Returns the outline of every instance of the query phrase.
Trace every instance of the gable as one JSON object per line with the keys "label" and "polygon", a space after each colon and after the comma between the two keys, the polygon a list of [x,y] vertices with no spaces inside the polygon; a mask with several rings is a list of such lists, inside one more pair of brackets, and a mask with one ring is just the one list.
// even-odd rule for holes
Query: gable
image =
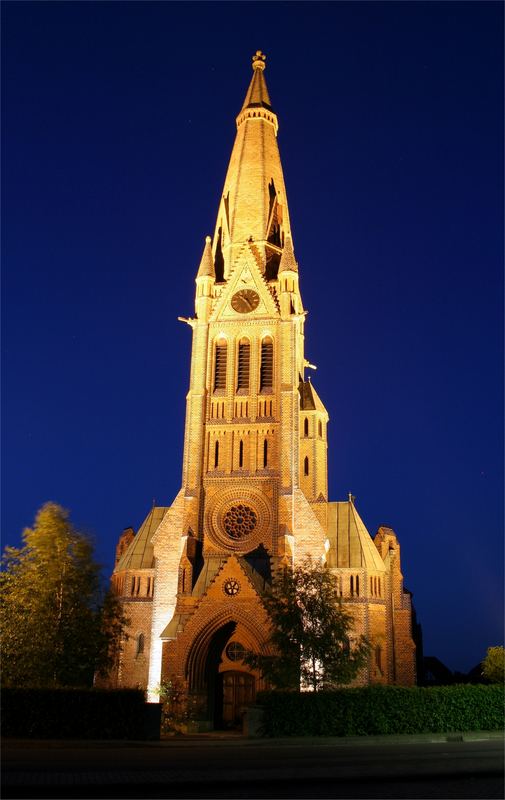
{"label": "gable", "polygon": [[[256,254],[251,243],[247,243],[242,249],[238,256],[233,270],[226,285],[217,301],[210,317],[210,321],[230,320],[272,317],[279,317],[278,305],[271,292],[260,270]],[[232,302],[233,298],[237,297],[237,293],[245,293],[244,308],[247,309],[248,303],[247,297],[253,299],[253,307],[241,313],[233,308]],[[257,296],[257,304],[255,304],[253,293]]]}

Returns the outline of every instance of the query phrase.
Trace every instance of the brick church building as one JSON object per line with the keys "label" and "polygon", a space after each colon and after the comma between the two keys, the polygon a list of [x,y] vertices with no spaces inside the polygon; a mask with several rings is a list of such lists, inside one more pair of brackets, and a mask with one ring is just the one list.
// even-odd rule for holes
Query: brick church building
{"label": "brick church building", "polygon": [[214,235],[206,239],[196,275],[195,316],[185,320],[192,330],[192,351],[185,427],[182,487],[170,507],[153,507],[137,533],[127,528],[120,537],[112,581],[131,624],[112,683],[117,686],[142,686],[154,702],[159,683],[175,675],[197,704],[202,729],[235,722],[242,704],[250,702],[263,683],[261,676],[246,666],[241,657],[244,649],[268,653],[268,623],[260,598],[277,568],[297,564],[308,556],[328,563],[344,604],[354,617],[356,635],[365,634],[372,644],[368,665],[354,682],[409,685],[416,682],[411,597],[403,586],[399,541],[391,528],[381,526],[372,540],[351,498],[329,502],[327,474],[328,413],[306,373],[309,366],[304,354],[306,312],[303,305],[277,137],[278,123],[264,79],[265,57],[259,50],[252,59],[253,75],[237,120],[237,132],[221,196]]}

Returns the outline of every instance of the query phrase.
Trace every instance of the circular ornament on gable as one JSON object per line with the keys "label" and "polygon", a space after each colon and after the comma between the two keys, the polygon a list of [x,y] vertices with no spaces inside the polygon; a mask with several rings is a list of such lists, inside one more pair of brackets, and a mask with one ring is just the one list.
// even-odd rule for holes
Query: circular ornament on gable
{"label": "circular ornament on gable", "polygon": [[227,579],[223,585],[223,589],[224,593],[228,596],[236,596],[240,590],[240,586],[239,582],[235,579]]}

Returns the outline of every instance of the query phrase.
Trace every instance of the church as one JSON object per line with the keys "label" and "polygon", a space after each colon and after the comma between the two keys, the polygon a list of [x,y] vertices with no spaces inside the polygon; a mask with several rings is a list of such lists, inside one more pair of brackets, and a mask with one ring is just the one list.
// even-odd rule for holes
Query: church
{"label": "church", "polygon": [[308,556],[327,562],[345,607],[353,615],[355,635],[365,634],[372,644],[368,662],[352,685],[380,684],[413,685],[416,680],[412,598],[403,585],[400,546],[394,530],[381,526],[372,539],[352,499],[329,501],[327,471],[328,413],[306,371],[311,368],[304,355],[306,315],[298,283],[302,265],[297,263],[277,138],[278,124],[265,81],[265,55],[258,51],[252,58],[252,78],[236,122],[237,132],[221,196],[213,238],[207,235],[196,273],[195,316],[183,320],[191,329],[192,349],[185,425],[182,486],[170,507],[153,507],[137,533],[128,527],[118,541],[112,583],[129,620],[129,630],[110,684],[120,687],[139,686],[147,690],[150,701],[157,701],[160,683],[176,679],[191,698],[202,730],[233,725],[239,718],[241,707],[254,701],[255,693],[265,687],[262,677],[242,661],[245,649],[268,654],[268,621],[261,600],[276,570],[298,564]]}

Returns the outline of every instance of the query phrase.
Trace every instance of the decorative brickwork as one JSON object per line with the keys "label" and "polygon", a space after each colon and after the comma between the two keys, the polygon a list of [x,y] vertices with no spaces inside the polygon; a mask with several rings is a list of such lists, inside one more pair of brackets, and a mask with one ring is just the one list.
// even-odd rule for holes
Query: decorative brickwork
{"label": "decorative brickwork", "polygon": [[305,320],[277,138],[277,118],[272,109],[264,77],[265,57],[258,52],[253,59],[253,78],[237,122],[237,135],[224,185],[213,239],[207,236],[196,278],[195,317],[184,320],[192,329],[192,349],[184,442],[182,487],[170,509],[153,509],[138,534],[126,530],[120,540],[113,582],[132,622],[117,674],[110,679],[114,684],[147,686],[151,700],[156,700],[159,683],[175,677],[184,686],[203,728],[238,722],[241,703],[249,702],[263,681],[240,659],[240,648],[268,652],[269,624],[260,598],[276,569],[295,565],[308,556],[328,562],[343,602],[354,617],[354,637],[364,633],[373,644],[369,662],[353,683],[415,683],[415,662],[410,595],[404,590],[398,541],[392,529],[380,528],[374,543],[359,516],[351,496],[347,502],[329,503],[327,474],[328,414],[311,381],[305,378]]}

